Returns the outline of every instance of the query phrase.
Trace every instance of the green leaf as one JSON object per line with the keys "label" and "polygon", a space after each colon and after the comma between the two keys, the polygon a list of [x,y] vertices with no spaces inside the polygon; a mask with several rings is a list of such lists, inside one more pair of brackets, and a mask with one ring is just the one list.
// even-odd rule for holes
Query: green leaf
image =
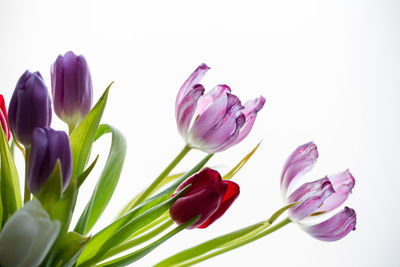
{"label": "green leaf", "polygon": [[3,131],[0,128],[0,143],[1,165],[1,189],[2,213],[2,226],[6,222],[9,217],[22,206],[22,202],[21,197],[19,180],[17,171],[10,149],[7,139]]}
{"label": "green leaf", "polygon": [[41,189],[39,193],[38,198],[39,199],[43,206],[47,211],[51,211],[51,208],[54,204],[56,202],[61,198],[63,189],[63,181],[62,176],[61,163],[59,159],[57,159],[56,163],[52,171],[47,180]]}
{"label": "green leaf", "polygon": [[88,237],[85,237],[77,233],[73,232],[69,232],[64,236],[63,236],[58,246],[58,252],[54,259],[52,264],[56,266],[61,266],[65,267],[70,266],[74,266],[74,265],[82,250],[87,243],[92,238]]}
{"label": "green leaf", "polygon": [[66,190],[63,194],[61,199],[60,199],[52,205],[52,208],[49,214],[52,220],[59,220],[62,225],[60,231],[60,235],[61,235],[67,232],[69,226],[73,211],[77,196],[77,186],[76,181],[70,181],[70,183]]}
{"label": "green leaf", "polygon": [[124,256],[102,264],[95,266],[97,266],[120,267],[129,265],[130,264],[140,259],[152,251],[173,236],[181,231],[194,224],[200,217],[200,214],[192,219],[178,226],[160,238],[154,242],[146,246],[145,247],[134,252]]}
{"label": "green leaf", "polygon": [[93,193],[75,228],[75,231],[82,234],[87,234],[101,215],[108,204],[113,194],[121,173],[126,153],[126,142],[121,132],[114,128],[108,125],[100,125],[96,133],[95,140],[107,133],[112,133],[112,142],[107,161],[98,181]]}
{"label": "green leaf", "polygon": [[121,228],[128,223],[148,210],[161,203],[164,201],[168,200],[174,191],[179,185],[180,183],[193,174],[199,171],[208,161],[212,157],[212,153],[203,158],[194,168],[193,168],[182,177],[177,180],[174,184],[160,193],[154,196],[142,203],[137,206],[105,228],[96,234],[92,238],[83,251],[78,261],[78,264],[83,262],[87,260],[93,256],[105,242],[109,239]]}
{"label": "green leaf", "polygon": [[106,105],[109,90],[112,84],[112,82],[107,88],[99,100],[96,104],[91,110],[80,124],[73,131],[70,136],[70,140],[72,153],[73,163],[72,180],[77,179],[83,171],[86,165],[89,158],[91,149],[95,134],[99,124]]}
{"label": "green leaf", "polygon": [[95,159],[89,167],[77,178],[78,188],[81,186],[88,176],[92,170],[95,166],[98,160],[99,156],[98,154]]}
{"label": "green leaf", "polygon": [[[82,262],[85,257],[82,253],[82,258],[78,263],[81,266],[91,266],[95,263],[102,258],[102,256],[112,248],[119,245],[130,237],[134,233],[140,229],[153,221],[163,214],[179,197],[183,195],[190,186],[190,184],[181,191],[173,197],[162,203],[145,212],[131,221],[126,224],[101,244],[97,243],[98,244],[94,243],[95,247],[92,246],[91,250],[92,257],[86,255],[87,260]],[[87,251],[86,248],[83,252]],[[87,248],[89,252],[89,247],[87,247]],[[93,243],[89,243],[88,246],[91,244]]]}
{"label": "green leaf", "polygon": [[246,243],[246,241],[251,239],[256,236],[267,228],[281,215],[288,209],[293,206],[299,203],[292,203],[286,206],[285,206],[277,211],[267,220],[235,231],[215,238],[210,240],[188,249],[182,251],[158,263],[153,267],[180,266],[181,264],[186,266],[186,262],[197,258],[226,246],[228,247],[230,246],[234,247],[236,243],[237,244]]}
{"label": "green leaf", "polygon": [[224,176],[221,178],[224,180],[230,180],[245,164],[251,157],[256,151],[260,145],[261,143],[261,142],[257,144],[255,148],[246,155],[233,169]]}

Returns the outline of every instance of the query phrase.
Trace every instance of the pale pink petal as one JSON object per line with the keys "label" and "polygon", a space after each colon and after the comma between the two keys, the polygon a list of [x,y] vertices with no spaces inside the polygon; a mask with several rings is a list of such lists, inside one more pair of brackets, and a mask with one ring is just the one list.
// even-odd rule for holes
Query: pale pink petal
{"label": "pale pink petal", "polygon": [[194,86],[198,84],[205,74],[210,68],[205,64],[203,63],[192,73],[184,83],[178,93],[177,96],[175,106],[176,110],[186,95],[192,90]]}
{"label": "pale pink petal", "polygon": [[197,83],[189,93],[185,96],[177,107],[176,112],[176,119],[179,133],[187,143],[187,135],[190,124],[196,109],[197,102],[199,98],[203,95],[204,91],[204,87]]}
{"label": "pale pink petal", "polygon": [[350,170],[345,171],[328,177],[333,186],[335,193],[329,196],[324,202],[324,204],[315,212],[326,212],[331,211],[343,204],[350,194],[355,184],[355,180],[349,171]]}
{"label": "pale pink petal", "polygon": [[288,198],[288,204],[291,203],[299,202],[299,204],[289,209],[289,216],[291,220],[297,222],[309,216],[317,210],[324,202],[324,200],[334,193],[334,190],[331,183],[327,177],[325,177],[316,181],[304,184],[291,194]]}
{"label": "pale pink petal", "polygon": [[218,85],[210,91],[206,94],[205,94],[201,97],[200,98],[197,103],[197,107],[196,112],[195,111],[196,116],[201,114],[202,113],[214,102],[219,98],[221,97],[225,97],[227,92],[228,93],[232,90],[226,85]]}
{"label": "pale pink petal", "polygon": [[293,152],[286,162],[283,169],[281,176],[281,190],[283,198],[285,199],[287,191],[294,180],[298,177],[312,169],[316,162],[318,155],[317,147],[312,141],[299,147]]}
{"label": "pale pink petal", "polygon": [[245,122],[236,139],[232,144],[233,145],[237,144],[243,140],[250,132],[252,128],[256,118],[257,114],[263,107],[265,103],[265,98],[261,96],[261,97],[249,101],[244,105],[244,109],[241,111],[244,115],[246,119]]}
{"label": "pale pink petal", "polygon": [[320,240],[329,242],[338,240],[342,238],[347,235],[350,231],[355,230],[356,222],[356,214],[354,210],[350,208],[346,207],[341,211],[337,213],[337,214],[325,221],[321,223],[314,225],[300,225],[301,228],[313,237]]}

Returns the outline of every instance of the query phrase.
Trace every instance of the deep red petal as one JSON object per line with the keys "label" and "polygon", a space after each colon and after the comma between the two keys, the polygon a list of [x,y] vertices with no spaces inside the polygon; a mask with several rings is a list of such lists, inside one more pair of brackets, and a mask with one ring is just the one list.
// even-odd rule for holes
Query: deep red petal
{"label": "deep red petal", "polygon": [[236,199],[239,195],[240,193],[240,189],[239,185],[231,181],[222,181],[222,183],[226,189],[226,191],[220,206],[219,207],[216,211],[209,219],[199,226],[196,228],[206,228],[223,215]]}
{"label": "deep red petal", "polygon": [[0,94],[0,117],[1,125],[6,135],[8,140],[10,139],[10,132],[9,128],[7,115],[7,111],[3,95]]}
{"label": "deep red petal", "polygon": [[221,177],[219,173],[215,170],[209,168],[205,168],[201,170],[201,171],[185,180],[177,189],[174,195],[178,192],[179,192],[188,185],[191,184],[193,185],[187,190],[183,196],[186,196],[194,193],[205,188],[206,187],[218,191],[220,182],[221,182]]}

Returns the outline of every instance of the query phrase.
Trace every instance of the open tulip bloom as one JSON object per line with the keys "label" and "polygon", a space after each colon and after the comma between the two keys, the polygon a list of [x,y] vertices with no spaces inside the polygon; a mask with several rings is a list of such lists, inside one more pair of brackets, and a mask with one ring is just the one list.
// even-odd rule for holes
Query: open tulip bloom
{"label": "open tulip bloom", "polygon": [[[227,85],[218,85],[207,93],[200,81],[210,67],[202,63],[183,84],[176,97],[175,112],[178,131],[186,143],[182,150],[151,184],[124,206],[117,218],[98,232],[93,232],[92,228],[99,220],[113,195],[121,173],[126,153],[126,141],[121,132],[113,126],[101,123],[111,83],[93,107],[92,79],[86,59],[68,51],[64,56],[59,56],[51,67],[51,87],[53,106],[45,81],[40,73],[26,71],[18,81],[7,110],[4,98],[0,94],[0,120],[2,129],[0,133],[1,174],[0,201],[0,263],[1,267],[46,266],[127,266],[139,260],[183,230],[204,231],[215,224],[222,223],[220,219],[239,198],[240,186],[231,180],[254,154],[259,144],[227,173],[222,175],[216,170],[206,167],[213,154],[224,151],[240,142],[249,135],[258,113],[264,106],[265,98],[261,96],[243,104]],[[284,205],[266,220],[210,240],[204,243],[185,250],[160,262],[155,266],[189,266],[257,240],[293,222],[314,238],[324,241],[337,241],[356,228],[356,215],[354,210],[347,207],[341,208],[354,187],[355,180],[348,170],[297,186],[300,178],[314,166],[318,156],[317,147],[312,142],[298,147],[288,159],[284,166],[280,182]],[[80,190],[96,165],[98,157],[90,161],[93,143],[106,134],[111,134],[112,139],[106,162],[91,196],[75,225],[70,224]],[[207,153],[203,159],[183,174],[170,174],[193,147]],[[14,146],[19,148],[25,160],[24,193],[21,197],[19,171],[14,161]],[[57,116],[69,126],[69,133],[51,128],[52,105]],[[289,214],[286,219],[278,220],[285,213]]]}

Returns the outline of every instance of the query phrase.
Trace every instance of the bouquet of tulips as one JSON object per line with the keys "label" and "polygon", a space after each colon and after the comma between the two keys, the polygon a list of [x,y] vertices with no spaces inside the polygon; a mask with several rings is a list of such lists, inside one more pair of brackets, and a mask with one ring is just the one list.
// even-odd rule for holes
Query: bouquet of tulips
{"label": "bouquet of tulips", "polygon": [[[111,84],[92,108],[93,89],[89,67],[84,57],[70,52],[59,56],[51,67],[51,97],[40,73],[26,71],[18,81],[7,110],[4,98],[0,94],[0,151],[1,155],[0,192],[0,267],[33,266],[126,266],[141,259],[173,236],[186,229],[207,228],[222,216],[239,196],[240,186],[231,180],[256,151],[256,147],[222,177],[217,170],[206,167],[213,154],[223,151],[240,142],[250,133],[258,112],[264,107],[265,97],[259,97],[242,104],[227,85],[218,85],[207,93],[199,81],[210,68],[204,64],[200,65],[183,84],[176,97],[175,112],[178,130],[185,143],[184,148],[151,184],[121,208],[120,216],[96,233],[90,232],[110,201],[118,182],[125,158],[126,143],[122,133],[112,126],[101,122]],[[283,167],[280,184],[284,201],[283,206],[262,221],[220,236],[174,255],[160,262],[155,266],[189,266],[259,239],[293,222],[314,238],[324,241],[334,241],[342,238],[356,227],[356,212],[349,207],[340,208],[351,192],[356,181],[348,170],[310,182],[295,186],[302,176],[314,166],[318,157],[317,146],[313,143],[307,143],[297,148],[289,157]],[[90,161],[93,142],[109,133],[113,136],[108,157],[92,194],[76,225],[70,225],[80,189],[96,164],[99,156]],[[199,149],[207,154],[186,173],[171,174],[174,168],[191,149]],[[69,133],[50,128],[53,108],[56,115],[69,126]],[[21,180],[14,159],[14,153],[22,153],[25,160],[25,177]],[[327,213],[338,209],[334,215],[326,217]],[[21,196],[20,181],[24,184],[24,191]],[[286,219],[278,219],[282,214],[287,214]]]}

